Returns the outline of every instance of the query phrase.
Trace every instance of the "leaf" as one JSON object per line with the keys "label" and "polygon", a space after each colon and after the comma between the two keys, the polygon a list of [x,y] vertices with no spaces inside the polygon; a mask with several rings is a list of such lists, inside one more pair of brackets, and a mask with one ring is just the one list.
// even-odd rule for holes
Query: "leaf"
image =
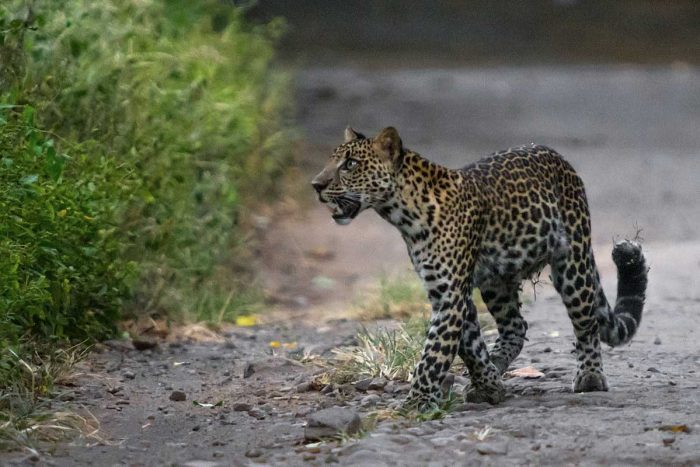
{"label": "leaf", "polygon": [[531,366],[520,368],[510,371],[506,372],[504,376],[512,378],[513,377],[520,377],[528,379],[535,379],[540,378],[545,376],[543,373]]}
{"label": "leaf", "polygon": [[45,154],[45,158],[44,169],[49,176],[50,176],[52,180],[56,181],[59,179],[63,172],[67,157],[65,154],[57,154],[55,149],[54,149],[53,145],[48,145]]}
{"label": "leaf", "polygon": [[256,325],[257,323],[257,318],[254,316],[240,316],[236,318],[235,323],[237,326],[246,327],[251,327]]}
{"label": "leaf", "polygon": [[674,425],[663,425],[658,428],[661,431],[666,431],[676,433],[689,433],[692,431],[691,430],[687,425],[683,424],[676,424]]}
{"label": "leaf", "polygon": [[273,348],[280,348],[282,344],[278,341],[271,341],[269,344],[270,347]]}
{"label": "leaf", "polygon": [[19,182],[22,185],[31,185],[37,182],[38,178],[38,174],[30,174],[32,175],[27,175],[21,178]]}
{"label": "leaf", "polygon": [[210,403],[204,403],[193,400],[193,405],[199,407],[207,408],[211,408],[223,406],[223,401],[220,401],[214,404]]}

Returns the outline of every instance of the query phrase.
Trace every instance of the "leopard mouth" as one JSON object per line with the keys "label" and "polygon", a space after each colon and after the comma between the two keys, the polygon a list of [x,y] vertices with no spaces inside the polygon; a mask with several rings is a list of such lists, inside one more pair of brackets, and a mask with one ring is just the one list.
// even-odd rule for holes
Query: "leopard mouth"
{"label": "leopard mouth", "polygon": [[361,206],[359,202],[345,198],[339,198],[335,200],[337,204],[336,208],[333,210],[332,217],[338,225],[347,225],[356,217],[360,210]]}

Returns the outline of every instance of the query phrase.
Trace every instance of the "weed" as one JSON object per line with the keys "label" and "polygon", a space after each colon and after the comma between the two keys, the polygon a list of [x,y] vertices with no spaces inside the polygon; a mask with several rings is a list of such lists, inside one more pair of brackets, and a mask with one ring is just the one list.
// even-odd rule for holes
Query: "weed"
{"label": "weed", "polygon": [[357,335],[358,345],[353,347],[336,349],[334,352],[337,363],[331,377],[335,383],[343,383],[369,377],[384,377],[394,380],[409,380],[412,372],[419,359],[429,324],[427,317],[415,317],[402,324],[396,329],[388,329],[382,328],[374,330],[363,328]]}
{"label": "weed", "polygon": [[[86,356],[87,348],[80,345],[65,349],[51,349],[23,356],[16,350],[6,349],[9,355],[4,360],[4,376],[9,378],[10,384],[4,388],[0,397],[0,449],[31,448],[43,441],[53,442],[81,435],[96,438],[98,423],[90,413],[84,415],[68,410],[57,410],[51,399],[54,394],[56,385],[67,383],[73,376],[74,365]],[[8,363],[13,364],[8,369]]]}

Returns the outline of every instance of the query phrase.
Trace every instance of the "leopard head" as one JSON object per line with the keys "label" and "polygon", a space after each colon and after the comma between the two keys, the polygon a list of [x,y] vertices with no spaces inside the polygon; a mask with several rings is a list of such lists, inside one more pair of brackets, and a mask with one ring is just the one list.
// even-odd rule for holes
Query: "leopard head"
{"label": "leopard head", "polygon": [[396,188],[395,176],[400,169],[404,153],[401,140],[396,129],[388,127],[373,138],[368,138],[349,127],[345,130],[345,142],[334,150],[323,170],[310,182],[318,194],[319,200],[328,206],[336,223],[346,226],[362,211],[368,208],[377,208],[393,196]]}

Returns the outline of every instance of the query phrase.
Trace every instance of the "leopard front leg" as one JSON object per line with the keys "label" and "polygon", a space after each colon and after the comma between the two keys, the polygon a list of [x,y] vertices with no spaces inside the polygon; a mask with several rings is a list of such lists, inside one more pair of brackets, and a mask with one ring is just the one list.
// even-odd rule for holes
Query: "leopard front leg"
{"label": "leopard front leg", "polygon": [[430,325],[421,358],[414,371],[412,379],[412,385],[403,408],[423,410],[439,404],[442,398],[441,385],[454,358],[457,354],[462,334],[462,329],[467,308],[464,300],[459,292],[453,288],[458,288],[459,284],[449,285],[444,283],[429,289],[429,296],[432,302],[433,310]]}
{"label": "leopard front leg", "polygon": [[472,385],[466,388],[464,396],[467,402],[487,402],[491,404],[496,404],[504,400],[506,392],[501,377],[501,371],[491,361],[484,341],[481,335],[476,308],[470,298],[466,299],[466,312],[463,327],[463,333],[460,345],[459,355],[465,361]]}

